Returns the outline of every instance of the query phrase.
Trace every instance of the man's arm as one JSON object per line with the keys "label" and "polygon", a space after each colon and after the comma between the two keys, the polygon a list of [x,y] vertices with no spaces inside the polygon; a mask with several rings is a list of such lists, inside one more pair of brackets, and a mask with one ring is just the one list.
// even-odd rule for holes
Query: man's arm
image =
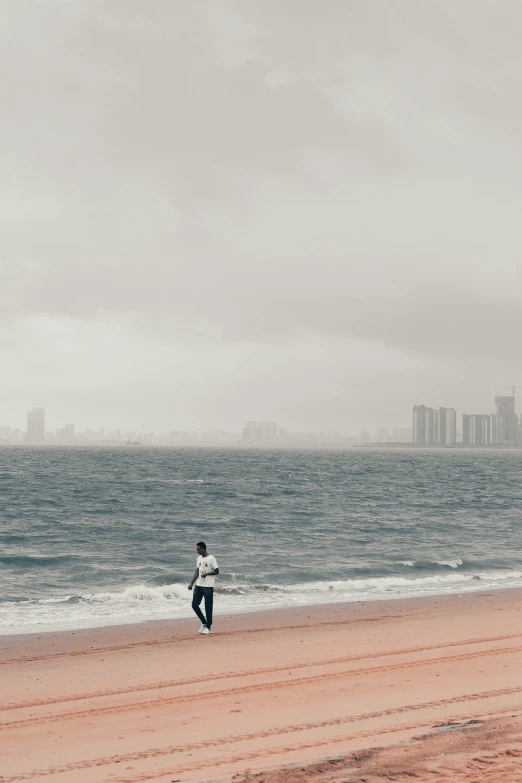
{"label": "man's arm", "polygon": [[191,582],[188,586],[188,589],[191,590],[193,589],[193,585],[196,580],[198,579],[199,573],[199,568],[197,568],[195,572]]}
{"label": "man's arm", "polygon": [[201,575],[202,580],[203,579],[207,576],[214,576],[219,574],[219,568],[215,568],[214,570]]}

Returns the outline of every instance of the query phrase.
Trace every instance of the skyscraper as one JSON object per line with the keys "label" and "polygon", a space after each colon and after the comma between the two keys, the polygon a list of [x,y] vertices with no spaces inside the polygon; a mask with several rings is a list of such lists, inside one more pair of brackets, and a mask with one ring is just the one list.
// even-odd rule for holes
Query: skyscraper
{"label": "skyscraper", "polygon": [[501,416],[495,415],[490,415],[491,439],[491,445],[502,445],[503,441],[503,420]]}
{"label": "skyscraper", "polygon": [[45,443],[45,412],[43,408],[33,408],[27,415],[27,434],[26,441],[29,443]]}
{"label": "skyscraper", "polygon": [[495,397],[496,411],[497,416],[502,417],[502,439],[501,443],[507,445],[514,445],[517,443],[518,423],[519,423],[517,414],[515,412],[515,396],[501,396],[499,395]]}
{"label": "skyscraper", "polygon": [[489,415],[477,414],[463,414],[463,442],[464,446],[484,445],[489,445]]}
{"label": "skyscraper", "polygon": [[242,432],[242,441],[246,443],[260,443],[260,430],[257,422],[253,421],[246,422],[245,427]]}
{"label": "skyscraper", "polygon": [[277,423],[270,421],[262,421],[259,426],[260,436],[261,442],[266,443],[272,443],[277,441],[277,436],[278,432]]}
{"label": "skyscraper", "polygon": [[496,415],[482,414],[463,414],[463,442],[464,446],[487,446],[502,445],[503,441],[503,418]]}
{"label": "skyscraper", "polygon": [[413,409],[413,442],[417,445],[435,446],[439,444],[439,412],[435,409],[427,407],[424,405],[415,405]]}
{"label": "skyscraper", "polygon": [[439,407],[439,445],[451,446],[455,445],[457,440],[457,427],[456,410],[453,408],[449,408]]}

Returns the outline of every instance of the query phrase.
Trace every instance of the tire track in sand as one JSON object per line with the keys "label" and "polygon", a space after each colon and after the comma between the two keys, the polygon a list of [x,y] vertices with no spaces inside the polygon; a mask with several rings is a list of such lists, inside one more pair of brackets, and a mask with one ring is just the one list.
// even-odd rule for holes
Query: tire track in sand
{"label": "tire track in sand", "polygon": [[[429,730],[434,728],[431,720],[414,724],[404,724],[376,731],[362,731],[327,740],[298,743],[281,748],[263,750],[230,757],[223,759],[217,759],[213,765],[217,767],[230,764],[273,757],[301,750],[307,750],[311,748],[324,748],[356,740],[369,739],[376,736],[381,737],[402,732],[414,732],[417,728]],[[137,776],[114,779],[111,783],[142,783],[156,779],[161,775],[182,774],[189,772],[196,772],[206,768],[208,764],[203,764],[199,762],[193,762],[182,767],[159,770],[153,773],[142,773]],[[513,711],[513,707],[503,710],[484,713],[482,717],[487,720]],[[460,722],[467,720],[468,715],[458,715],[455,719]],[[475,770],[471,783],[478,783],[477,775]],[[500,778],[495,777],[494,783],[499,783]],[[472,761],[479,761],[482,759],[475,759]],[[258,777],[263,773],[259,771]]]}
{"label": "tire track in sand", "polygon": [[374,653],[338,657],[320,661],[315,661],[281,665],[220,674],[165,681],[121,688],[102,690],[59,697],[0,705],[0,712],[5,711],[58,704],[104,697],[130,694],[175,687],[194,685],[202,683],[262,675],[294,670],[362,661],[431,651],[480,644],[486,644],[501,641],[506,641],[522,637],[522,633],[499,636],[485,637],[477,639],[470,639],[424,646],[418,646]]}
{"label": "tire track in sand", "polygon": [[[204,740],[190,745],[191,751],[273,737],[329,727],[347,725],[351,723],[441,707],[509,695],[522,692],[522,686],[479,692],[471,694],[413,704],[322,721],[296,724],[220,738]],[[37,778],[78,771],[91,768],[180,754],[187,751],[187,745],[183,744],[95,758],[3,778],[1,783],[16,783]],[[385,728],[317,741],[308,741],[287,747],[262,751],[257,750],[253,753],[231,757],[227,759],[214,759],[212,763],[213,767],[245,760],[275,755],[305,748],[325,746],[354,739],[366,738],[404,731],[417,730],[433,727],[433,718],[428,722],[418,722]],[[194,771],[203,767],[190,762],[182,767],[174,768],[170,767],[162,773],[157,770],[153,773],[149,773],[118,779],[117,783],[135,783],[156,778],[161,774],[173,774]],[[496,715],[509,711],[513,712],[513,706],[499,710],[491,711],[490,715]],[[209,766],[207,761],[203,766]]]}
{"label": "tire track in sand", "polygon": [[122,713],[145,709],[153,709],[154,707],[186,703],[194,701],[241,696],[247,693],[265,692],[283,687],[296,687],[334,679],[346,678],[368,674],[384,673],[404,669],[416,668],[435,665],[442,662],[447,663],[480,658],[501,654],[522,652],[521,645],[509,648],[503,647],[462,653],[455,655],[377,666],[352,669],[342,673],[334,672],[306,677],[287,679],[274,682],[252,684],[238,687],[170,697],[164,698],[158,697],[153,700],[140,701],[130,704],[110,705],[106,707],[96,707],[83,710],[74,710],[54,715],[38,716],[0,723],[0,731],[65,721],[75,718],[91,718],[101,715]]}

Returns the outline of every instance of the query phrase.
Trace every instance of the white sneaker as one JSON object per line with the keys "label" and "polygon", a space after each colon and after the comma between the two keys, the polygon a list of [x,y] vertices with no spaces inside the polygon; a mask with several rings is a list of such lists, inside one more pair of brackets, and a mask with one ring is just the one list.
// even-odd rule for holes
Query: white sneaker
{"label": "white sneaker", "polygon": [[202,634],[207,635],[212,633],[212,632],[208,627],[204,626],[201,632]]}
{"label": "white sneaker", "polygon": [[203,634],[203,632],[206,627],[206,626],[202,624],[199,630],[200,635],[202,632]]}

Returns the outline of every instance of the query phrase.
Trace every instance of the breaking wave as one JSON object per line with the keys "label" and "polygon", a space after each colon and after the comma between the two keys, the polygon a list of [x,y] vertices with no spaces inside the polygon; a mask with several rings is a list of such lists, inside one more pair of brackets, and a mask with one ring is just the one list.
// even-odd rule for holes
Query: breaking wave
{"label": "breaking wave", "polygon": [[[215,597],[216,615],[313,604],[373,600],[383,600],[477,591],[522,586],[522,571],[488,572],[472,573],[445,573],[414,577],[396,576],[305,582],[290,585],[266,584],[255,585],[240,581],[217,586]],[[126,587],[121,590],[47,597],[0,604],[0,625],[3,633],[18,633],[42,630],[55,630],[137,622],[158,619],[192,617],[191,595],[185,584],[176,583],[159,586],[140,584]]]}
{"label": "breaking wave", "polygon": [[421,561],[400,561],[400,564],[407,567],[426,568],[431,568],[434,566],[439,566],[453,568],[455,569],[464,564],[463,560],[459,558],[454,559],[427,561],[419,560]]}

